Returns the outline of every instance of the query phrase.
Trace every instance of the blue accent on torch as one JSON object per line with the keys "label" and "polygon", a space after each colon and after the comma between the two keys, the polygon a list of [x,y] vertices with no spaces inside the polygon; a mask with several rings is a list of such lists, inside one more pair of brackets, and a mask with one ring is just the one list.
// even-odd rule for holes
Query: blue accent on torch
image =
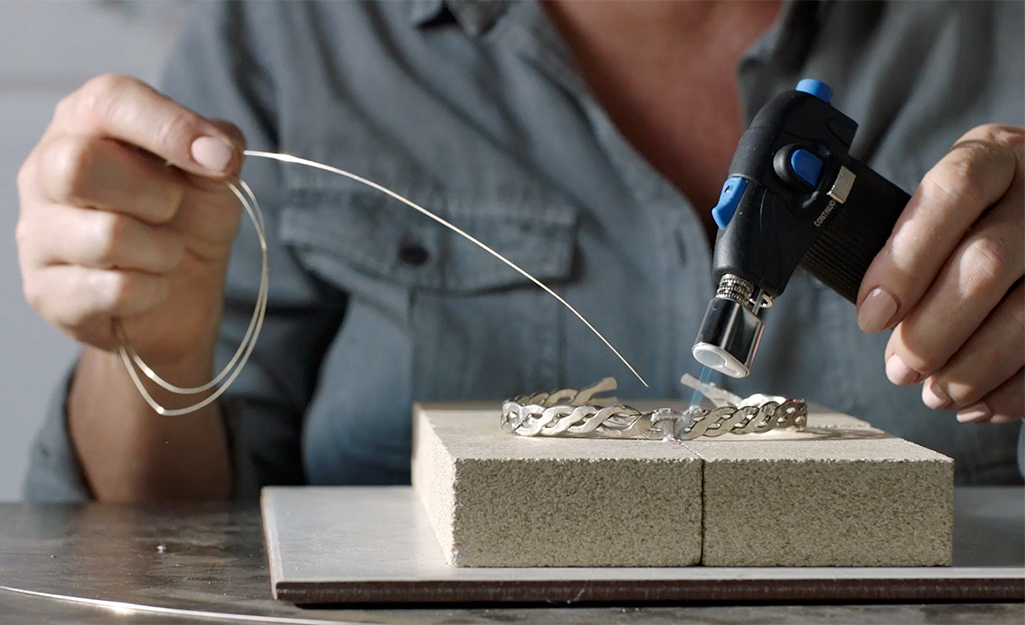
{"label": "blue accent on torch", "polygon": [[832,89],[825,83],[814,79],[806,78],[799,81],[795,90],[812,95],[827,103],[831,101],[833,94]]}
{"label": "blue accent on torch", "polygon": [[798,149],[793,151],[790,158],[790,167],[792,172],[797,176],[813,187],[817,187],[823,167],[823,161],[809,151],[802,149]]}
{"label": "blue accent on torch", "polygon": [[712,215],[715,222],[720,229],[725,229],[737,210],[745,189],[748,183],[748,180],[739,176],[732,176],[727,179],[724,184],[717,204],[712,210]]}

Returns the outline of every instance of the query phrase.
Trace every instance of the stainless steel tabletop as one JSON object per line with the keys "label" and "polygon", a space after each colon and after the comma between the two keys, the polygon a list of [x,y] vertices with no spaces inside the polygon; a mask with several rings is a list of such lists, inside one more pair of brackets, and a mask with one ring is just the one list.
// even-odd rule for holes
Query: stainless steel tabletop
{"label": "stainless steel tabletop", "polygon": [[[469,606],[458,608],[368,606],[364,609],[308,610],[271,600],[259,508],[224,504],[160,505],[52,505],[0,504],[0,623],[169,623],[188,622],[369,623],[434,624],[451,623],[733,623],[818,623],[827,621],[869,623],[1025,623],[1025,607],[1021,604],[991,604],[743,606]],[[1010,490],[986,489],[985,496],[997,499],[1011,494]],[[1008,545],[1009,549],[1024,549],[1020,541]]]}

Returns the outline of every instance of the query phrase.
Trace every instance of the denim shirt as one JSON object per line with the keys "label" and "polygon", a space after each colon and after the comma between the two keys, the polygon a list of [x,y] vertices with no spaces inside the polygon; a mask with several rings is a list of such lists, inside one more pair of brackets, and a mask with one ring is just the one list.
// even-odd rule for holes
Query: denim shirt
{"label": "denim shirt", "polygon": [[[252,497],[266,484],[385,484],[409,482],[413,400],[500,399],[525,392],[584,385],[614,374],[624,398],[676,398],[690,395],[678,378],[699,369],[689,351],[713,289],[708,242],[696,208],[630,146],[589,91],[557,33],[537,3],[421,0],[413,2],[200,3],[167,71],[164,92],[205,115],[231,120],[245,132],[251,148],[294,153],[353,171],[387,186],[449,219],[549,284],[584,313],[652,384],[646,390],[588,330],[549,296],[460,237],[376,191],[319,171],[251,159],[243,171],[266,211],[270,249],[270,295],[266,325],[252,359],[224,403],[236,468],[235,496]],[[736,70],[746,121],[773,95],[807,76],[825,80],[835,91],[833,104],[861,124],[852,152],[909,192],[965,130],[986,122],[1023,125],[1023,5],[1019,3],[788,3],[774,26],[749,49]],[[814,400],[955,458],[958,483],[1007,483],[1021,480],[1015,461],[1020,426],[958,425],[952,412],[929,411],[920,401],[920,387],[893,387],[882,367],[886,334],[866,335],[858,329],[854,306],[799,271],[769,314],[753,375],[742,381],[718,380],[739,393],[762,391]],[[36,444],[26,490],[34,499],[75,499],[89,496],[65,428],[62,385]],[[230,357],[246,329],[259,282],[259,246],[250,228],[243,226],[230,267],[220,362]]]}

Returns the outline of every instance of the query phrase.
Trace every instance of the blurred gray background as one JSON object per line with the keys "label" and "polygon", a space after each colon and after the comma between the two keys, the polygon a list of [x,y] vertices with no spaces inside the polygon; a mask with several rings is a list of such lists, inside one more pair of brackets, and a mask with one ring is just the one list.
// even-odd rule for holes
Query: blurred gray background
{"label": "blurred gray background", "polygon": [[0,297],[4,307],[0,325],[0,397],[4,398],[0,426],[0,501],[19,499],[30,442],[40,423],[49,394],[76,352],[73,342],[45,324],[24,302],[13,236],[18,214],[18,200],[15,179],[19,166],[43,132],[58,100],[94,75],[111,72],[127,74],[154,83],[186,13],[188,3],[165,1],[159,2],[0,0],[0,197],[0,231],[6,243],[0,247]]}

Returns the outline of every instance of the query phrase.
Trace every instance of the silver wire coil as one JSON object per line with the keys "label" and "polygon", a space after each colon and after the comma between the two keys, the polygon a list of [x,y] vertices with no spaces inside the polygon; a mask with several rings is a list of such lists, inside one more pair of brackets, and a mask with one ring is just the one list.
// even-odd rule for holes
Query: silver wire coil
{"label": "silver wire coil", "polygon": [[791,399],[780,402],[772,400],[746,406],[722,406],[714,408],[691,407],[684,412],[666,407],[646,413],[620,403],[613,397],[594,397],[596,393],[615,389],[615,381],[610,377],[582,390],[567,389],[521,396],[505,401],[502,408],[501,423],[503,430],[522,436],[688,440],[703,437],[717,437],[726,434],[758,434],[781,428],[803,429],[807,422],[807,406],[805,401]]}

